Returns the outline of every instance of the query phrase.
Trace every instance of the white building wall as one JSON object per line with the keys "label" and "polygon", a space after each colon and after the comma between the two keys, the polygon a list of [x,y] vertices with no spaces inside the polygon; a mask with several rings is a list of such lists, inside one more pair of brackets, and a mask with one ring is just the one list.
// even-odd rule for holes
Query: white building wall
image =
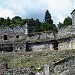
{"label": "white building wall", "polygon": [[71,41],[62,41],[64,42],[60,42],[58,45],[58,50],[66,50],[71,49],[70,42]]}
{"label": "white building wall", "polygon": [[75,49],[75,38],[72,38],[71,43],[71,49]]}
{"label": "white building wall", "polygon": [[72,14],[72,25],[75,26],[75,10]]}
{"label": "white building wall", "polygon": [[75,49],[75,38],[72,38],[69,40],[60,41],[58,45],[58,50],[66,50],[71,49]]}
{"label": "white building wall", "polygon": [[31,46],[30,44],[30,49],[33,51],[38,51],[49,50],[53,50],[53,45],[51,44],[32,44]]}

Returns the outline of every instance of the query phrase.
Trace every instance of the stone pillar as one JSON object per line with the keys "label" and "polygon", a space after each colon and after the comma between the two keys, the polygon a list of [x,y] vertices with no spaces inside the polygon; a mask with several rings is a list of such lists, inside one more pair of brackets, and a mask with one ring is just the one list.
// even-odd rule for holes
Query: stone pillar
{"label": "stone pillar", "polygon": [[23,44],[23,52],[27,51],[26,50],[26,44],[27,43]]}
{"label": "stone pillar", "polygon": [[28,32],[28,24],[26,22],[25,27],[25,33],[27,36]]}
{"label": "stone pillar", "polygon": [[71,14],[72,16],[72,25],[75,29],[75,9],[74,9]]}
{"label": "stone pillar", "polygon": [[50,50],[55,50],[53,48],[53,44],[50,44]]}
{"label": "stone pillar", "polygon": [[50,75],[49,70],[49,65],[45,64],[44,67],[44,74],[46,75]]}
{"label": "stone pillar", "polygon": [[42,74],[38,72],[34,75],[42,75]]}
{"label": "stone pillar", "polygon": [[13,71],[13,75],[16,75],[16,72],[15,74],[16,70],[14,68]]}

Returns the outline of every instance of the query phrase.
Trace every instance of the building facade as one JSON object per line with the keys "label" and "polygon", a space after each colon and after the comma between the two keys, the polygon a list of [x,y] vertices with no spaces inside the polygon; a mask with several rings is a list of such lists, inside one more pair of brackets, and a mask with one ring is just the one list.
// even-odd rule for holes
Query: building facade
{"label": "building facade", "polygon": [[18,26],[12,29],[10,28],[0,28],[0,51],[9,51],[7,52],[14,51],[35,51],[50,50],[63,50],[67,49],[65,50],[71,49],[75,49],[75,9],[74,9],[71,14],[72,16],[72,25],[67,26],[69,27],[63,27],[65,28],[58,29],[58,32],[55,36],[52,32],[48,31],[48,32],[46,31],[34,34],[33,36],[28,36],[28,25],[26,24],[22,27],[20,27]]}

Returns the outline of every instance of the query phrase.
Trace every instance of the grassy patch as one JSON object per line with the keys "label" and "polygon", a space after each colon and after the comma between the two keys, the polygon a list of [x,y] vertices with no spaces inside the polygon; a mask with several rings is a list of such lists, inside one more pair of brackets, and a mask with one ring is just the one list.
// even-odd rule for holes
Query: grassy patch
{"label": "grassy patch", "polygon": [[30,66],[41,67],[45,64],[49,64],[52,65],[54,62],[63,58],[65,58],[69,56],[75,55],[75,50],[63,50],[59,51],[61,50],[56,51],[52,50],[54,51],[47,50],[49,51],[34,52],[30,52],[20,53],[6,53],[0,56],[0,58],[4,60],[4,61],[8,63],[8,67],[11,68],[23,67],[27,66],[32,67]]}

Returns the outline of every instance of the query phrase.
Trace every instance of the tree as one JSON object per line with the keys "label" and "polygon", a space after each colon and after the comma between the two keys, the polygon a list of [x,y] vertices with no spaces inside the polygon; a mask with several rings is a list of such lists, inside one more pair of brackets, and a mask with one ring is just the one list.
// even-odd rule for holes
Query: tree
{"label": "tree", "polygon": [[12,28],[16,26],[15,24],[10,24],[9,27]]}
{"label": "tree", "polygon": [[35,25],[40,25],[40,23],[39,19],[36,19],[35,21]]}
{"label": "tree", "polygon": [[35,21],[35,25],[33,29],[35,31],[33,32],[38,32],[42,31],[41,28],[41,24],[39,20],[40,19],[36,19]]}
{"label": "tree", "polygon": [[51,15],[48,10],[46,10],[45,15],[45,22],[51,24],[53,24],[53,20],[51,19]]}
{"label": "tree", "polygon": [[16,20],[21,21],[23,19],[21,17],[17,16],[16,16],[12,18],[12,20]]}
{"label": "tree", "polygon": [[21,22],[23,22],[21,17],[17,16],[16,16],[12,18],[12,22],[13,20],[16,25],[20,25],[24,23]]}
{"label": "tree", "polygon": [[9,26],[11,23],[11,21],[9,17],[7,17],[6,22],[6,26]]}
{"label": "tree", "polygon": [[61,28],[67,26],[72,25],[72,19],[69,17],[68,17],[64,19],[63,23],[59,22],[58,27],[59,28]]}
{"label": "tree", "polygon": [[4,18],[1,17],[0,20],[0,26],[4,24],[5,22]]}
{"label": "tree", "polygon": [[23,23],[23,25],[27,23],[28,23],[28,19],[22,19]]}
{"label": "tree", "polygon": [[53,25],[53,20],[51,19],[51,15],[48,10],[46,10],[45,15],[45,21],[42,26],[42,29],[48,31],[56,32],[57,31],[57,27],[56,27],[54,23]]}
{"label": "tree", "polygon": [[28,19],[28,25],[31,26],[35,26],[35,21],[32,17],[31,19]]}
{"label": "tree", "polygon": [[11,24],[16,24],[14,19],[12,19],[11,22]]}
{"label": "tree", "polygon": [[57,23],[58,27],[59,28],[63,27],[63,25],[60,21],[58,25]]}
{"label": "tree", "polygon": [[68,17],[64,19],[63,25],[66,26],[67,25],[71,25],[72,24],[72,20],[68,15]]}
{"label": "tree", "polygon": [[35,25],[35,21],[32,17],[31,19],[28,19],[28,26],[29,32],[30,34],[33,30]]}
{"label": "tree", "polygon": [[57,28],[55,24],[43,23],[42,23],[41,27],[42,31],[48,31],[57,32]]}

